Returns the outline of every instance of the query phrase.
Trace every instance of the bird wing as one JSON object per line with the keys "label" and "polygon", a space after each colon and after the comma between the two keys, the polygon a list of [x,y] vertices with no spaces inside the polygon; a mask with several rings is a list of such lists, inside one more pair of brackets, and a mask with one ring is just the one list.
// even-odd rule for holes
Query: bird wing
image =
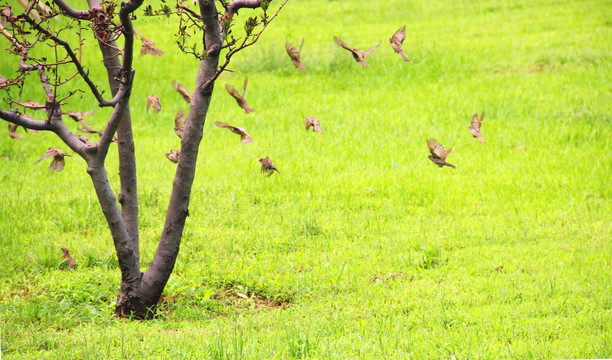
{"label": "bird wing", "polygon": [[186,118],[185,120],[185,113],[183,109],[180,109],[177,113],[175,117],[175,126],[174,130],[178,137],[182,139],[183,134],[184,134]]}
{"label": "bird wing", "polygon": [[363,56],[369,55],[375,51],[381,44],[380,42],[379,44],[378,44],[372,48],[364,51],[362,52]]}
{"label": "bird wing", "polygon": [[244,98],[245,94],[248,81],[248,77],[245,77],[245,79],[243,85],[242,97]]}
{"label": "bird wing", "polygon": [[230,95],[236,99],[240,99],[241,97],[237,90],[231,85],[230,84],[226,84],[226,89]]}
{"label": "bird wing", "polygon": [[176,91],[180,93],[183,98],[186,102],[190,103],[192,99],[192,95],[191,93],[186,87],[179,83],[174,80],[173,79],[172,84],[172,85]]}
{"label": "bird wing", "polygon": [[253,142],[253,138],[252,137],[245,129],[241,128],[236,128],[238,129],[242,132],[241,137],[241,143],[248,144]]}
{"label": "bird wing", "polygon": [[427,144],[431,154],[436,158],[443,160],[447,157],[448,153],[450,153],[450,148],[448,151],[444,149],[443,145],[439,143],[435,140],[435,139],[431,138],[427,140]]}
{"label": "bird wing", "polygon": [[217,127],[226,128],[228,128],[232,126],[228,124],[223,122],[217,121],[214,122],[214,123]]}
{"label": "bird wing", "polygon": [[481,126],[484,119],[484,111],[483,111],[480,117],[479,124],[480,122]]}
{"label": "bird wing", "polygon": [[394,38],[401,44],[402,44],[405,38],[406,30],[405,24],[403,27],[402,27],[394,33],[393,38]]}
{"label": "bird wing", "polygon": [[345,49],[351,51],[353,51],[353,49],[341,40],[335,36],[333,37],[336,43]]}
{"label": "bird wing", "polygon": [[304,44],[304,38],[303,38],[300,45],[298,52],[301,52],[302,48]]}
{"label": "bird wing", "polygon": [[292,49],[296,49],[295,48],[290,42],[286,41],[285,46],[287,52],[291,57]]}
{"label": "bird wing", "polygon": [[477,132],[480,130],[481,124],[481,123],[478,118],[478,114],[476,113],[475,113],[472,118],[470,125],[470,130],[473,130]]}
{"label": "bird wing", "polygon": [[41,158],[40,158],[33,164],[36,164],[40,162],[42,160],[46,158],[61,154],[63,154],[64,153],[60,150],[55,148],[50,147]]}

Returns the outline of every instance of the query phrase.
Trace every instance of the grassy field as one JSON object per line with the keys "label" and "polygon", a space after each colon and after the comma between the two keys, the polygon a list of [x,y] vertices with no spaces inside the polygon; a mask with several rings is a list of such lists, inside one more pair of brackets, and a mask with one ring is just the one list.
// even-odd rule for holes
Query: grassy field
{"label": "grassy field", "polygon": [[[51,146],[67,149],[53,134],[27,134],[20,141],[0,136],[0,301],[3,359],[173,358],[250,359],[326,358],[536,359],[612,357],[612,155],[612,1],[600,1],[362,1],[291,0],[257,45],[236,56],[231,72],[219,79],[206,123],[188,219],[175,271],[167,286],[158,319],[144,322],[117,319],[112,316],[120,276],[110,236],[82,159],[67,158],[64,172],[49,173],[48,163],[32,164]],[[163,155],[180,144],[172,129],[175,112],[187,106],[170,85],[172,78],[193,88],[198,62],[179,53],[174,43],[175,21],[139,18],[134,26],[166,52],[162,57],[137,57],[132,107],[138,165],[143,270],[150,262],[161,232],[175,168]],[[371,66],[364,69],[332,41],[334,34],[356,48],[368,48],[382,41],[382,46],[367,59]],[[454,148],[448,159],[458,169],[438,168],[428,160],[427,137]],[[223,88],[226,82],[240,88],[245,75],[250,78],[245,98],[256,111],[246,116]],[[298,44],[303,37],[305,74],[294,68],[284,51],[285,39]],[[386,40],[404,23],[408,29],[404,49],[411,61],[404,64]],[[247,128],[256,141],[242,146],[236,136],[212,124],[219,120]],[[472,113],[486,111],[482,132],[487,144],[474,140],[467,130]],[[269,155],[283,175],[263,178],[257,158]],[[68,246],[77,262],[77,271],[60,270],[61,246]],[[161,113],[145,113],[146,96],[153,92],[162,99]],[[303,131],[305,115],[317,116],[326,134]],[[94,76],[103,79],[97,50],[86,55]],[[116,146],[106,163],[113,183],[118,184]],[[73,101],[73,110],[90,111],[91,98]],[[9,77],[15,66],[2,56],[0,73]],[[108,112],[98,110],[90,121],[101,128]],[[37,85],[29,86],[30,94],[40,93]]]}

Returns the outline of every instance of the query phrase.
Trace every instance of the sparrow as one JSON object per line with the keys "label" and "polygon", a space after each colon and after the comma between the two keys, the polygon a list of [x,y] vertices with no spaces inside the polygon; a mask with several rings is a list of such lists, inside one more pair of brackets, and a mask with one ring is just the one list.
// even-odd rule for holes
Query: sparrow
{"label": "sparrow", "polygon": [[296,49],[290,42],[286,42],[285,45],[286,51],[295,67],[304,72],[307,71],[307,70],[302,63],[300,59],[300,54],[302,47],[304,43],[304,39],[303,38],[299,50]]}
{"label": "sparrow", "polygon": [[308,116],[306,116],[305,127],[307,131],[311,127],[313,128],[313,132],[315,131],[323,134],[324,133],[320,126],[320,123],[318,119],[314,117]]}
{"label": "sparrow", "polygon": [[238,105],[244,109],[247,114],[255,110],[249,107],[244,97],[248,80],[248,76],[247,78],[246,76],[243,85],[243,90],[242,95],[238,93],[238,91],[233,87],[229,84],[226,84],[226,89],[231,96],[234,97]]}
{"label": "sparrow", "polygon": [[253,142],[253,138],[252,137],[244,128],[238,127],[221,122],[217,121],[215,121],[215,126],[228,129],[232,132],[236,134],[240,135],[241,141],[241,143],[248,144]]}
{"label": "sparrow", "polygon": [[188,103],[190,103],[193,97],[193,96],[186,87],[179,83],[178,83],[174,80],[173,79],[172,84],[172,85],[176,91],[180,93],[184,100]]}
{"label": "sparrow", "polygon": [[166,153],[166,157],[172,162],[174,163],[178,163],[180,154],[180,151],[178,150],[173,150],[171,149],[169,153]]}
{"label": "sparrow", "polygon": [[54,172],[54,171],[58,172],[62,171],[65,165],[64,157],[69,155],[63,152],[62,150],[50,147],[45,154],[34,163],[35,164],[39,163],[42,160],[49,157],[53,157],[54,158],[49,167],[49,171]]}
{"label": "sparrow", "polygon": [[[103,131],[93,129],[87,125],[80,123],[84,126],[76,128],[78,129],[76,130],[84,133],[95,134],[97,134],[100,138],[103,134]],[[113,137],[111,141],[113,142],[117,142],[118,139],[116,135]]]}
{"label": "sparrow", "polygon": [[480,116],[480,120],[478,117],[478,113],[475,113],[472,118],[469,129],[471,134],[476,138],[482,143],[486,142],[480,133],[480,129],[482,125],[482,122],[484,118],[484,110]]}
{"label": "sparrow", "polygon": [[445,150],[443,146],[434,139],[431,138],[427,140],[427,144],[431,154],[429,157],[430,160],[435,163],[438,167],[449,166],[455,169],[455,165],[446,162],[445,160],[451,151],[452,147],[448,149],[450,150]]}
{"label": "sparrow", "polygon": [[8,132],[10,137],[16,139],[22,139],[20,135],[16,131],[19,126],[20,125],[8,123]]}
{"label": "sparrow", "polygon": [[86,121],[84,120],[84,116],[92,116],[95,112],[96,111],[83,112],[63,111],[62,110],[62,114],[68,116],[76,122],[78,122],[82,124],[86,124],[91,125]]}
{"label": "sparrow", "polygon": [[268,176],[268,177],[272,175],[274,171],[275,171],[280,174],[280,173],[276,167],[276,166],[273,161],[268,158],[270,157],[264,157],[266,158],[261,158],[258,160],[262,163],[261,172]]}
{"label": "sparrow", "polygon": [[148,54],[156,56],[161,56],[165,53],[164,52],[156,47],[153,41],[147,39],[141,36],[140,36],[142,43],[142,45],[140,55],[141,56]]}
{"label": "sparrow", "polygon": [[77,134],[75,135],[77,138],[77,139],[88,146],[96,146],[96,143],[91,140],[87,137],[83,135]]}
{"label": "sparrow", "polygon": [[406,29],[405,25],[398,30],[394,33],[394,34],[389,40],[391,46],[396,53],[399,53],[404,61],[409,61],[409,60],[405,55],[403,52],[402,48],[402,44],[405,38]]}
{"label": "sparrow", "polygon": [[184,110],[180,109],[177,113],[175,117],[175,126],[174,130],[177,136],[182,139],[183,134],[184,135],[186,119]]}
{"label": "sparrow", "polygon": [[355,61],[360,62],[363,68],[364,68],[370,65],[365,61],[365,56],[369,55],[375,51],[380,45],[380,43],[378,44],[374,47],[368,50],[362,51],[359,50],[355,48],[352,48],[335,36],[334,37],[335,42],[343,48],[351,52],[355,60]]}
{"label": "sparrow", "polygon": [[152,94],[147,97],[146,109],[148,113],[150,107],[152,106],[153,110],[157,113],[159,113],[161,109],[161,104],[159,99],[157,95]]}
{"label": "sparrow", "polygon": [[61,249],[63,253],[62,258],[63,259],[67,259],[66,264],[67,267],[74,270],[75,266],[75,262],[73,258],[70,254],[68,248],[64,247]]}

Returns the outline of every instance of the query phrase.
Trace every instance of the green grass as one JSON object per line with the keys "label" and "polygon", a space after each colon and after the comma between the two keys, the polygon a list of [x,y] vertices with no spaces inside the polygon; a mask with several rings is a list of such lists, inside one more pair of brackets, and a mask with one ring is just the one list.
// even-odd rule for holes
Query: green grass
{"label": "green grass", "polygon": [[[213,359],[318,358],[457,358],[612,358],[611,206],[612,70],[612,3],[608,1],[430,1],[291,1],[255,46],[238,55],[217,84],[202,141],[188,219],[176,267],[166,289],[159,318],[144,323],[111,317],[120,277],[110,237],[82,160],[68,157],[65,171],[54,175],[45,170],[48,163],[32,164],[50,146],[65,148],[53,134],[27,134],[21,142],[0,136],[0,202],[2,351],[5,358],[209,358]],[[169,84],[172,78],[193,88],[198,63],[175,49],[173,21],[140,18],[135,27],[167,52],[161,57],[136,57],[132,112],[136,141],[141,219],[141,255],[144,270],[151,260],[161,231],[175,168],[163,154],[180,145],[173,131],[174,113],[187,106]],[[430,162],[425,141],[430,136],[454,148],[448,159],[457,169],[439,169]],[[367,60],[372,65],[365,70],[331,40],[333,35],[360,49],[384,42]],[[227,81],[237,88],[248,75],[247,101],[256,111],[246,116],[223,88]],[[289,62],[283,46],[286,39],[298,44],[305,37],[302,59],[309,72],[301,73]],[[403,64],[386,41],[402,24],[408,25],[404,49],[411,61]],[[247,128],[256,141],[250,145],[239,144],[237,137],[212,125],[218,120]],[[488,143],[480,145],[467,131],[472,113],[486,111],[482,133]],[[260,176],[258,157],[270,156],[283,175]],[[61,246],[68,246],[78,265],[76,272],[60,269]],[[162,110],[158,115],[145,112],[146,97],[153,92],[161,98]],[[304,133],[305,115],[317,116],[325,133]],[[112,183],[118,185],[116,148],[112,147],[107,164]],[[100,54],[96,50],[85,55],[93,76],[103,81],[104,74],[95,69]],[[98,110],[91,122],[101,128],[109,111]],[[89,110],[90,97],[74,100],[74,110]],[[14,65],[2,58],[0,73],[9,77]],[[27,91],[40,94],[39,86],[31,85]]]}

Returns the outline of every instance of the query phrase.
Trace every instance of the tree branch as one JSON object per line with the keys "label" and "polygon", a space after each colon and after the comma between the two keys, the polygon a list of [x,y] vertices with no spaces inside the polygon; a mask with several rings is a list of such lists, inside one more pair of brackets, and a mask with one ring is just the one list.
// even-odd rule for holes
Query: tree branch
{"label": "tree branch", "polygon": [[53,1],[62,11],[62,13],[74,19],[87,20],[90,18],[91,12],[87,10],[88,11],[84,11],[73,9],[69,4],[62,0],[53,0]]}
{"label": "tree branch", "polygon": [[228,19],[228,20],[232,18],[234,14],[237,14],[238,10],[242,8],[257,8],[261,6],[262,0],[235,0],[226,4],[225,7],[224,19]]}

